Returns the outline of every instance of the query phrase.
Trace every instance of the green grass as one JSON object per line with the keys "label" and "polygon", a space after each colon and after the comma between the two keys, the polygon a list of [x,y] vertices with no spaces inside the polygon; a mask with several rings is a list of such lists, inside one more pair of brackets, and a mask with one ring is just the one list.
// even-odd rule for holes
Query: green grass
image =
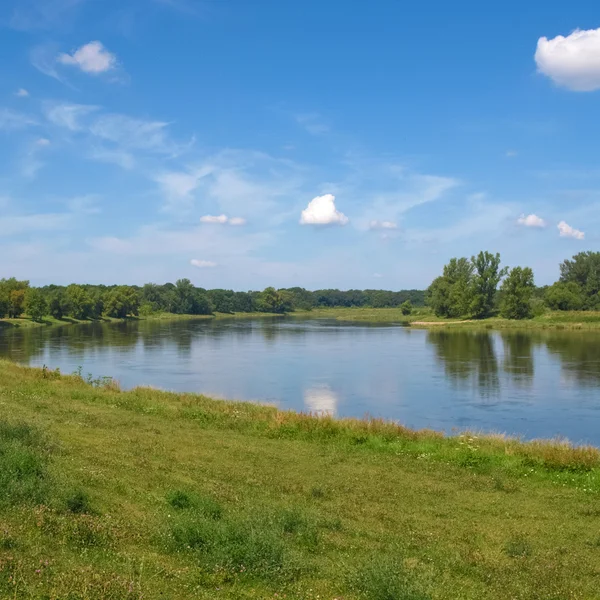
{"label": "green grass", "polygon": [[439,327],[477,329],[561,329],[577,330],[600,329],[600,311],[550,311],[541,316],[524,320],[512,320],[496,317],[478,320],[458,319],[448,319],[436,317],[430,309],[425,307],[414,308],[411,315],[403,315],[399,308],[328,308],[292,313],[292,316],[308,318],[327,318],[350,322],[363,322],[385,324],[399,324],[410,325],[414,327]]}
{"label": "green grass", "polygon": [[[279,314],[263,313],[216,313],[212,315],[183,315],[164,312],[136,317],[128,317],[128,320],[174,321],[189,320],[226,319],[253,318],[265,318],[279,317],[283,316]],[[59,319],[49,316],[44,317],[42,321],[35,321],[25,315],[20,318],[6,318],[0,319],[0,332],[3,327],[10,327],[27,328],[49,326],[60,326],[78,324],[88,324],[94,322],[93,320],[80,320],[69,317]],[[110,317],[103,317],[96,322],[120,322],[124,320]]]}
{"label": "green grass", "polygon": [[558,442],[525,443],[500,436],[463,435],[448,438],[431,431],[413,431],[389,422],[318,418],[254,404],[218,401],[192,394],[172,394],[142,387],[125,393],[117,388],[87,385],[80,377],[0,363],[0,598],[69,600],[192,598],[333,600],[582,599],[599,598],[600,528],[600,451]]}

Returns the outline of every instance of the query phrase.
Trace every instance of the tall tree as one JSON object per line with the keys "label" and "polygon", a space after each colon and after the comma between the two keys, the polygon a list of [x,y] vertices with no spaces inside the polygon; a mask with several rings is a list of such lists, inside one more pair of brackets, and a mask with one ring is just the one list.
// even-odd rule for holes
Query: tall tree
{"label": "tall tree", "polygon": [[501,308],[501,315],[506,318],[511,319],[523,319],[531,317],[531,301],[535,287],[533,271],[529,268],[514,267],[510,272],[503,282],[501,288],[502,295]]}
{"label": "tall tree", "polygon": [[500,268],[500,253],[494,254],[486,251],[482,251],[471,259],[474,269],[474,273],[472,286],[473,294],[471,302],[471,311],[472,315],[478,318],[489,316],[494,308],[495,298],[498,285],[507,272],[507,268]]}
{"label": "tall tree", "polygon": [[76,319],[86,319],[90,318],[92,309],[92,300],[88,292],[80,285],[72,284],[67,287],[66,293],[69,304],[69,315]]}
{"label": "tall tree", "polygon": [[560,283],[576,283],[579,287],[583,295],[583,302],[584,308],[594,309],[600,306],[600,252],[593,252],[589,251],[579,253],[570,260],[565,260],[560,266],[560,270],[561,274],[560,279]]}
{"label": "tall tree", "polygon": [[36,288],[28,288],[25,294],[25,311],[29,316],[29,317],[35,321],[41,321],[44,316],[48,313],[48,306],[42,292]]}

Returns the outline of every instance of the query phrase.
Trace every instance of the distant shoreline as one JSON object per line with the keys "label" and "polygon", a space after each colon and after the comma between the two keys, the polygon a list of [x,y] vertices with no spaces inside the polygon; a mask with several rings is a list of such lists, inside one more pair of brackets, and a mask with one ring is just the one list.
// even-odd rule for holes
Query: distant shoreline
{"label": "distant shoreline", "polygon": [[600,311],[553,311],[532,319],[518,320],[511,320],[498,317],[492,317],[484,319],[446,319],[436,317],[430,309],[421,307],[415,308],[410,315],[403,314],[400,308],[377,308],[352,307],[348,308],[320,308],[307,311],[297,311],[281,314],[256,312],[216,313],[209,315],[197,315],[162,313],[120,319],[107,316],[97,320],[78,320],[70,318],[58,319],[47,317],[40,322],[34,321],[27,317],[12,319],[0,319],[0,330],[12,328],[28,328],[99,323],[115,323],[131,321],[172,321],[228,319],[281,318],[331,319],[343,322],[402,325],[417,328],[437,328],[480,330],[502,330],[506,329],[517,330],[600,330]]}

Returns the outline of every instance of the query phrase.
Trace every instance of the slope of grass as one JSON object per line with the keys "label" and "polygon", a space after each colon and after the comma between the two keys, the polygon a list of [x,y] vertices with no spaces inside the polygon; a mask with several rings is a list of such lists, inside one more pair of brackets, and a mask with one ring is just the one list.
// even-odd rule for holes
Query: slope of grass
{"label": "slope of grass", "polygon": [[392,423],[312,417],[253,404],[217,401],[201,396],[169,393],[143,388],[121,393],[115,385],[89,386],[78,377],[0,363],[0,598],[99,599],[259,598],[372,600],[479,599],[586,599],[599,597],[600,532],[599,528],[600,454],[596,448],[575,448],[559,442],[522,443],[516,440],[467,434],[448,438],[431,431],[412,431]]}

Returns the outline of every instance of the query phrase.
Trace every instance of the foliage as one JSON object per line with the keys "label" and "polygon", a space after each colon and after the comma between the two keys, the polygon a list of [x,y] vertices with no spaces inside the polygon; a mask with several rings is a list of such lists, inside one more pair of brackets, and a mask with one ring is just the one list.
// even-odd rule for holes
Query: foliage
{"label": "foliage", "polygon": [[0,280],[0,317],[8,316],[10,318],[18,318],[23,314],[25,306],[25,296],[26,292],[29,287],[29,281],[21,281],[14,278],[4,279]]}
{"label": "foliage", "polygon": [[600,252],[593,252],[589,251],[579,253],[570,260],[565,260],[560,266],[560,282],[565,284],[574,283],[578,285],[581,291],[583,304],[583,308],[588,309],[594,309],[600,307]]}
{"label": "foliage", "polygon": [[574,281],[567,282],[559,281],[547,288],[544,299],[547,305],[553,310],[574,311],[583,309],[584,299],[582,290],[579,284]]}
{"label": "foliage", "polygon": [[407,299],[400,307],[402,314],[406,316],[411,314],[412,312],[412,304],[409,299],[408,301]]}
{"label": "foliage", "polygon": [[501,288],[502,298],[500,311],[502,316],[509,319],[524,319],[532,317],[532,307],[531,302],[535,286],[533,272],[530,268],[515,267],[510,272],[504,281]]}
{"label": "foliage", "polygon": [[40,321],[48,312],[48,307],[45,298],[39,289],[35,288],[28,288],[25,294],[25,310],[31,319],[35,321]]}
{"label": "foliage", "polygon": [[500,269],[500,257],[499,253],[494,255],[486,251],[482,251],[475,257],[471,259],[474,269],[474,273],[472,285],[473,289],[473,294],[471,300],[471,315],[477,318],[482,318],[490,315],[494,307],[494,303],[498,284],[507,272],[506,268]]}
{"label": "foliage", "polygon": [[104,308],[105,314],[112,317],[124,319],[129,316],[137,316],[139,312],[139,296],[134,288],[127,286],[120,286],[113,289],[105,295]]}
{"label": "foliage", "polygon": [[77,319],[87,319],[91,317],[92,309],[92,300],[88,292],[81,285],[71,284],[66,288],[66,294],[70,309],[69,310],[71,316]]}

